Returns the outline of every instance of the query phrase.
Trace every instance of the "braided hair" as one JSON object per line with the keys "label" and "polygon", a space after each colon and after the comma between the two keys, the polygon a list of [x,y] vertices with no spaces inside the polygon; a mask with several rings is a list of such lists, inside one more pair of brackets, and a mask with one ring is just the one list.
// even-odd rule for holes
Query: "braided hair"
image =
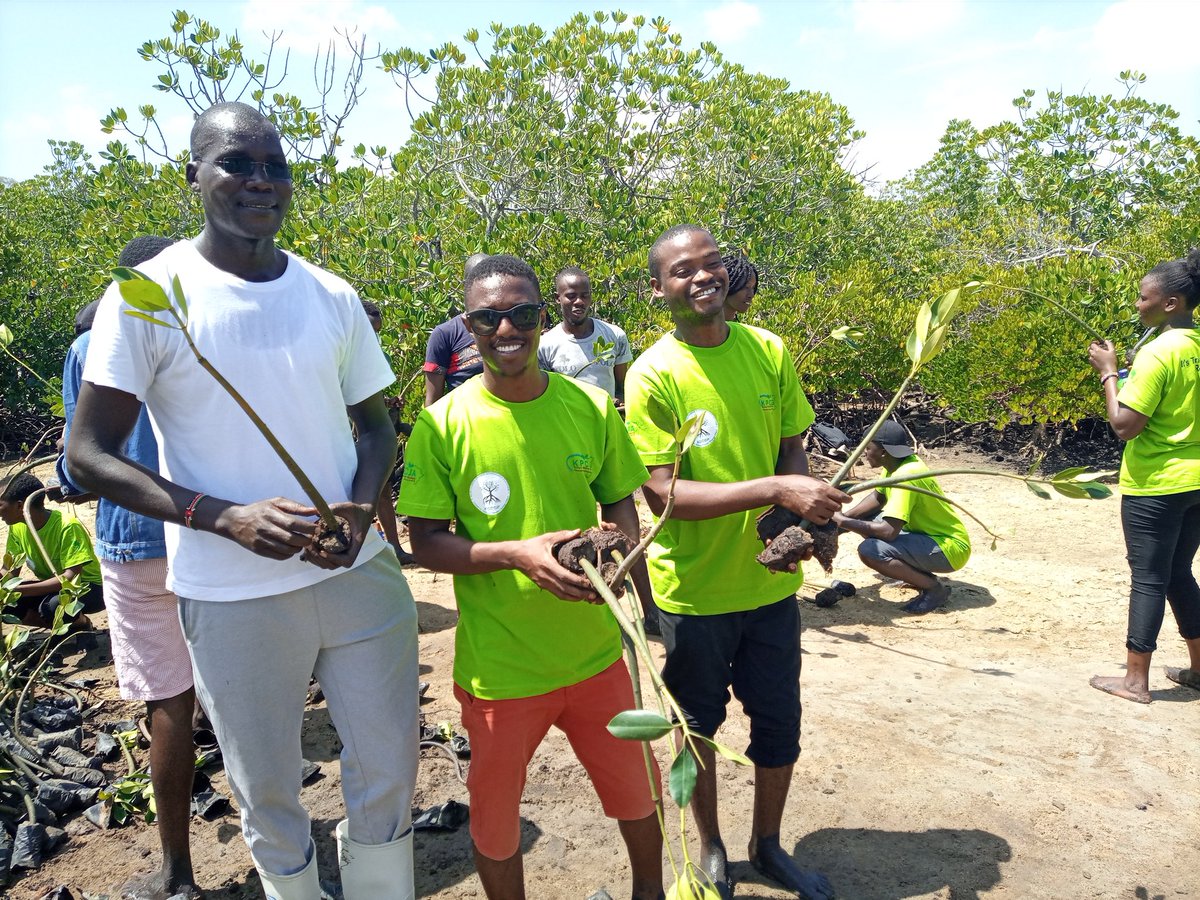
{"label": "braided hair", "polygon": [[1166,261],[1158,264],[1146,276],[1153,277],[1164,294],[1180,296],[1189,310],[1194,309],[1200,299],[1200,248],[1193,248],[1184,259]]}
{"label": "braided hair", "polygon": [[754,278],[756,293],[759,276],[758,270],[742,253],[731,253],[722,257],[722,262],[728,274],[729,279],[728,290],[731,294],[741,290]]}

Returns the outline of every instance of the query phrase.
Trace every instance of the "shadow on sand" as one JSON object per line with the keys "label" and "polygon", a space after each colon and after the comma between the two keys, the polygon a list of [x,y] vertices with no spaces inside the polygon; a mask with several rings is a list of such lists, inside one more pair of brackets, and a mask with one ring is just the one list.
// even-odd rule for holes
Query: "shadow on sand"
{"label": "shadow on sand", "polygon": [[[1011,860],[1011,847],[1005,839],[982,830],[938,829],[904,832],[849,828],[828,828],[811,833],[796,845],[793,856],[802,867],[820,870],[829,877],[838,896],[861,900],[899,900],[949,890],[949,895],[957,900],[974,900],[1001,882],[1000,863]],[[740,898],[757,898],[753,885],[769,883],[747,863],[738,863],[733,874],[741,881],[736,895]]]}

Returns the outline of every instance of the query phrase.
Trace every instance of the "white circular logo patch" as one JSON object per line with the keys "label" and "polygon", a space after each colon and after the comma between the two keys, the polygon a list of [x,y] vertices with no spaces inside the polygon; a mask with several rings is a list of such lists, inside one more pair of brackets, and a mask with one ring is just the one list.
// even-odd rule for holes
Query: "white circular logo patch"
{"label": "white circular logo patch", "polygon": [[698,414],[702,414],[703,417],[700,430],[693,444],[697,447],[705,447],[712,443],[718,433],[718,422],[711,412],[701,409],[693,410],[685,417],[685,421]]}
{"label": "white circular logo patch", "polygon": [[469,495],[472,502],[479,510],[489,515],[494,515],[500,512],[506,505],[511,494],[509,484],[503,476],[494,472],[486,472],[477,476],[471,483],[469,490]]}

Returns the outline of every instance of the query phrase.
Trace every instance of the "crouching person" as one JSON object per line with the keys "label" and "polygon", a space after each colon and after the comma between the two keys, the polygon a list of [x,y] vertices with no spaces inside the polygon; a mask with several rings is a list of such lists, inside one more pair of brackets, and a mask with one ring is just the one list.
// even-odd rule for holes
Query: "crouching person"
{"label": "crouching person", "polygon": [[[837,513],[831,518],[839,527],[865,537],[858,550],[861,561],[876,572],[917,589],[919,595],[902,607],[907,612],[925,614],[946,604],[951,589],[938,575],[956,571],[965,565],[971,553],[969,536],[961,519],[950,504],[938,497],[899,486],[879,488],[845,514]],[[868,464],[883,468],[886,477],[916,475],[929,470],[916,454],[903,427],[894,421],[883,423],[863,454]],[[938,495],[942,493],[937,481],[931,477],[905,482],[912,487]]]}
{"label": "crouching person", "polygon": [[468,783],[476,864],[485,893],[492,900],[525,898],[518,811],[529,761],[552,725],[564,731],[597,791],[606,815],[617,820],[629,853],[635,899],[662,897],[661,838],[641,746],[612,737],[605,727],[615,714],[634,706],[630,677],[622,660],[619,627],[588,581],[557,564],[551,548],[597,523],[597,502],[603,518],[636,540],[638,523],[632,492],[648,478],[607,393],[537,368],[537,350],[543,305],[534,271],[515,257],[493,255],[466,276],[466,320],[484,362],[483,373],[421,412],[408,443],[398,511],[408,516],[413,553],[420,565],[453,574],[459,617],[453,680],[473,754]]}

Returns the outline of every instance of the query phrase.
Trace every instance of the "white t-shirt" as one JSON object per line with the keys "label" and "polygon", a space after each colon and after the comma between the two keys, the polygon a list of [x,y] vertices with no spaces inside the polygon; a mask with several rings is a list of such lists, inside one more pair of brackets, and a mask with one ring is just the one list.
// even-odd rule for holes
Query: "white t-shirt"
{"label": "white t-shirt", "polygon": [[[348,500],[358,464],[346,409],[390,385],[395,379],[354,290],[346,282],[288,253],[286,272],[272,282],[246,282],[209,264],[190,242],[179,242],[138,268],[170,291],[170,277],[178,275],[187,301],[189,330],[199,350],[244,397],[330,503]],[[187,488],[240,504],[281,496],[309,506],[311,502],[250,419],[191,353],[180,330],[157,326],[121,312],[127,308],[115,284],[107,289],[97,313],[83,379],[130,393],[145,401],[158,443],[162,476]],[[310,586],[346,570],[323,570],[296,557],[282,561],[264,558],[223,537],[167,523],[165,531],[169,568],[167,586],[180,596],[201,600],[228,601],[274,595]],[[386,546],[372,528],[354,565],[363,564]],[[157,317],[174,322],[167,312]]]}
{"label": "white t-shirt", "polygon": [[[615,398],[616,390],[614,369],[616,365],[630,362],[633,358],[628,339],[624,331],[616,326],[593,317],[591,321],[593,326],[591,334],[585,338],[577,338],[566,331],[561,323],[541,336],[538,351],[538,362],[541,369],[559,373],[599,387]],[[596,357],[594,346],[598,336],[614,346],[614,352],[609,358],[586,365]],[[576,375],[585,364],[586,369]]]}

